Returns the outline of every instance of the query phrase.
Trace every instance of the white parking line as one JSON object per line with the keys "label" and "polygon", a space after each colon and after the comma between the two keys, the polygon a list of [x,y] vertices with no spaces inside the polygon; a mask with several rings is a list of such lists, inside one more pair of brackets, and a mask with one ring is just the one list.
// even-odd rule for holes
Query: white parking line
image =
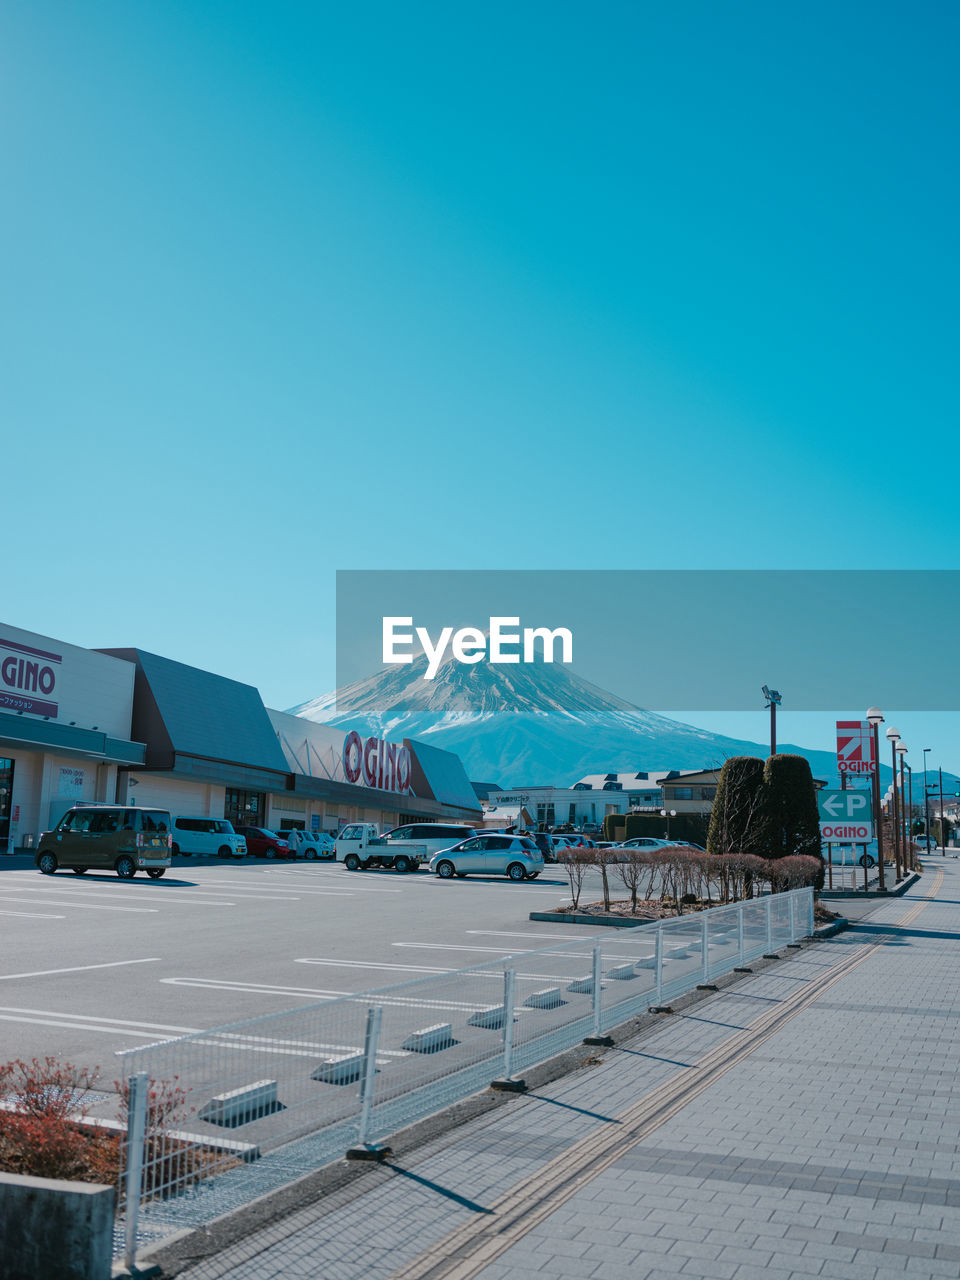
{"label": "white parking line", "polygon": [[0,975],[0,980],[7,980],[56,975],[67,973],[76,972],[146,963],[159,962],[159,958],[153,957],[111,962],[104,962],[95,964],[39,971],[25,972],[7,975]]}
{"label": "white parking line", "polygon": [[[167,978],[159,980],[164,984],[260,995],[278,995],[286,998],[309,999],[329,1001],[345,997],[352,1001],[369,1004],[374,997],[368,992],[330,991],[227,981],[223,980],[184,978]],[[375,1001],[378,1005],[434,1011],[476,1011],[478,1005],[473,1001],[423,1000],[406,997],[383,995],[377,992]],[[543,975],[537,975],[538,980],[542,980]],[[502,975],[496,975],[502,982]]]}
{"label": "white parking line", "polygon": [[[170,900],[178,905],[223,906],[236,906],[235,902],[225,902],[218,898],[201,899],[186,897],[182,897],[177,894],[176,898]],[[88,898],[107,898],[115,901],[115,894],[108,890],[99,891],[91,885],[68,890],[54,889],[53,892],[65,892],[76,893]],[[31,891],[28,887],[20,888],[15,886],[0,888],[0,893],[22,893]],[[164,886],[160,892],[177,893],[176,886]],[[16,899],[20,901],[25,899]]]}
{"label": "white parking line", "polygon": [[[460,973],[461,969],[446,967],[435,967],[358,961],[315,958],[296,959],[295,963],[302,963],[335,967],[352,967],[378,970],[439,975],[446,975]],[[569,981],[571,974],[528,974],[517,971],[516,978],[540,982],[546,980]],[[470,976],[485,979],[490,979],[502,984],[503,976],[501,970],[476,971]]]}
{"label": "white parking line", "polygon": [[155,1031],[178,1034],[190,1034],[203,1029],[141,1022],[130,1022],[119,1019],[94,1017],[72,1013],[66,1014],[58,1012],[14,1007],[0,1007],[0,1021],[21,1022],[80,1030],[129,1035],[134,1032]]}
{"label": "white parking line", "polygon": [[16,916],[32,918],[53,919],[66,919],[66,916],[47,913],[38,913],[22,912],[6,910],[0,910],[0,915],[7,916]]}
{"label": "white parking line", "polygon": [[533,939],[553,939],[569,941],[583,941],[583,935],[535,933],[519,933],[490,930],[469,929],[464,932],[468,935],[510,937]]}
{"label": "white parking line", "polygon": [[18,898],[13,900],[15,904],[26,903],[33,905],[52,905],[93,910],[115,911],[133,913],[159,913],[159,908],[130,907],[77,902],[70,899],[64,900],[44,898],[44,899]]}
{"label": "white parking line", "polygon": [[[391,946],[400,948],[446,950],[491,953],[506,957],[502,948],[458,944],[393,942]],[[654,952],[634,957],[613,952],[609,946],[604,946],[604,953],[608,959],[615,956],[626,962],[632,959],[648,959]],[[565,950],[562,955],[577,959],[592,958],[593,951],[578,952]],[[540,949],[514,949],[508,955],[525,956],[539,953]],[[552,961],[558,960],[560,953],[550,952],[548,958]],[[612,945],[616,945],[616,940],[611,940]]]}

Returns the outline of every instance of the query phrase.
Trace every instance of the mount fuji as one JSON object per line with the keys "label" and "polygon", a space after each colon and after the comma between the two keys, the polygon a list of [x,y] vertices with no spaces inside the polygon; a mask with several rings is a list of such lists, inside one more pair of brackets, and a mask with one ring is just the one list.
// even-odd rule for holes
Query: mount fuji
{"label": "mount fuji", "polygon": [[[587,773],[714,768],[731,755],[768,755],[768,746],[709,732],[650,712],[598,687],[554,663],[466,665],[447,659],[432,680],[422,679],[428,660],[421,654],[411,664],[391,666],[341,689],[290,708],[291,714],[380,737],[418,739],[459,755],[470,778],[496,781],[504,787],[543,785],[569,786]],[[832,753],[783,746],[808,758],[815,776],[834,779],[837,764]]]}

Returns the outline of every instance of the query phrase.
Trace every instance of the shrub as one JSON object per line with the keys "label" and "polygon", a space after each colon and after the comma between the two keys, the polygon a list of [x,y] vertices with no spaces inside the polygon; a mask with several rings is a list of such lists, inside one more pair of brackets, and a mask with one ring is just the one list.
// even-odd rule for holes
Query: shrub
{"label": "shrub", "polygon": [[119,1141],[116,1133],[84,1129],[79,1123],[86,1116],[85,1099],[98,1077],[98,1071],[81,1068],[49,1056],[28,1062],[18,1059],[0,1065],[0,1092],[12,1106],[12,1110],[0,1112],[0,1170],[24,1175],[67,1180],[114,1183],[119,1171]]}
{"label": "shrub", "polygon": [[768,856],[776,858],[797,855],[819,856],[821,847],[818,809],[815,789],[808,761],[799,755],[779,754],[768,758],[764,767],[764,780],[770,824],[770,840]]}
{"label": "shrub", "polygon": [[571,890],[572,906],[574,910],[578,907],[587,871],[595,864],[594,856],[597,851],[593,849],[585,849],[566,847],[559,851],[558,860],[567,875]]}
{"label": "shrub", "polygon": [[767,861],[766,876],[773,894],[799,888],[816,885],[818,879],[822,877],[822,858],[800,855],[793,855]]}
{"label": "shrub", "polygon": [[735,854],[761,856],[766,853],[769,842],[769,823],[767,799],[764,783],[764,763],[759,758],[743,756],[729,758],[722,767],[711,813],[707,841],[707,850],[713,855],[728,855]]}

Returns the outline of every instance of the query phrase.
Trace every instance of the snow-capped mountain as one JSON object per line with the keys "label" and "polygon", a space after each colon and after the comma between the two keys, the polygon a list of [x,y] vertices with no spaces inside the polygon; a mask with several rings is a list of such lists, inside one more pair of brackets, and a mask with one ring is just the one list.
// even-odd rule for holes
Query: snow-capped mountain
{"label": "snow-capped mountain", "polygon": [[[472,779],[496,779],[505,787],[542,784],[569,785],[587,773],[619,770],[645,771],[718,767],[729,755],[766,755],[769,749],[760,744],[725,737],[646,711],[580,678],[563,665],[547,663],[495,665],[484,662],[468,665],[446,660],[433,680],[422,679],[427,659],[421,654],[412,664],[392,666],[344,688],[293,707],[291,713],[324,723],[355,728],[366,734],[394,739],[415,738],[458,754]],[[833,777],[836,767],[833,755],[784,746],[808,757],[816,776]]]}

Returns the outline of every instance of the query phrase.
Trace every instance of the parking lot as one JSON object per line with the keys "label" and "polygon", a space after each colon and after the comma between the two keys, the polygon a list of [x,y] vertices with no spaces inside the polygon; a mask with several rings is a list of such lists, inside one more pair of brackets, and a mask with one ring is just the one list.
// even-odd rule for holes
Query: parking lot
{"label": "parking lot", "polygon": [[424,872],[404,876],[389,872],[350,873],[336,863],[221,862],[215,859],[179,859],[162,880],[121,881],[114,875],[39,874],[26,856],[6,859],[0,872],[0,910],[4,940],[0,995],[4,1059],[52,1054],[78,1064],[102,1067],[105,1081],[114,1079],[114,1052],[214,1026],[477,963],[595,933],[591,927],[532,923],[527,913],[556,906],[570,897],[562,869],[550,865],[536,882],[514,883],[494,878],[442,881]]}

